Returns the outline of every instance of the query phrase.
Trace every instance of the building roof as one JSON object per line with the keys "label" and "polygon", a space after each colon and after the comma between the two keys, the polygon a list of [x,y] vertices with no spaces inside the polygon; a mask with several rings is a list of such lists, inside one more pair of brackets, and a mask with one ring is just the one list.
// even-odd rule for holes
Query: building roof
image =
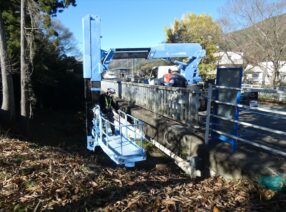
{"label": "building roof", "polygon": [[242,65],[243,63],[243,53],[241,52],[216,52],[218,53],[214,53],[214,57],[217,57],[217,65]]}

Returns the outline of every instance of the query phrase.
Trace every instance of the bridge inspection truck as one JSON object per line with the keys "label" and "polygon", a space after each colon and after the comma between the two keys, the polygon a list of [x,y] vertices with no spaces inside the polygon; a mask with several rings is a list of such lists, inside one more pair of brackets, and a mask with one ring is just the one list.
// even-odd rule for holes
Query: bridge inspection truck
{"label": "bridge inspection truck", "polygon": [[[85,80],[85,90],[86,112],[87,116],[86,120],[87,148],[92,151],[96,146],[100,146],[103,150],[115,163],[124,165],[128,167],[134,166],[136,162],[143,160],[146,158],[142,143],[144,138],[142,122],[136,118],[122,112],[119,112],[117,120],[112,124],[104,118],[97,104],[99,96],[102,91],[101,87],[102,73],[107,70],[109,65],[112,60],[121,59],[137,58],[152,59],[161,59],[170,61],[179,68],[180,72],[187,80],[189,85],[194,85],[202,80],[199,74],[198,65],[206,52],[199,43],[167,43],[152,47],[128,48],[112,48],[108,51],[101,49],[101,41],[100,16],[88,15],[82,19],[83,27],[83,77]],[[116,128],[117,135],[109,136],[107,127],[114,124]]]}

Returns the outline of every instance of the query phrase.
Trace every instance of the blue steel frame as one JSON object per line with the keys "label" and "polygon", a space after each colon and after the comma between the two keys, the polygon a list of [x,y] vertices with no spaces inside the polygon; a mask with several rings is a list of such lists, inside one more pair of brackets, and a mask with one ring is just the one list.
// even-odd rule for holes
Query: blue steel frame
{"label": "blue steel frame", "polygon": [[[237,148],[237,141],[224,135],[220,135],[214,132],[211,132],[211,140],[209,141],[216,141],[217,139],[230,144],[232,149],[232,152],[235,152]],[[220,76],[220,72],[226,69],[228,70],[239,71],[239,87],[236,87],[241,89],[242,78],[243,72],[243,68],[241,67],[234,67],[232,68],[217,68],[217,72],[216,85],[220,85],[220,80],[219,82]],[[238,137],[239,135],[238,131],[239,127],[238,123],[233,123],[233,128],[232,135]],[[236,106],[232,106],[234,107],[233,120],[238,121],[239,117],[239,108]],[[241,95],[241,90],[238,90],[236,94],[236,99],[235,103],[236,105],[240,103]],[[211,117],[210,122],[210,126],[214,129],[216,125],[217,127],[217,123],[216,118]],[[215,90],[214,99],[218,101],[218,99],[219,89]],[[213,112],[214,115],[217,115],[217,111],[218,109],[217,104],[215,104]]]}
{"label": "blue steel frame", "polygon": [[100,17],[97,16],[87,15],[82,19],[83,35],[83,78],[88,79],[92,81],[101,81],[101,76],[102,68],[101,61],[102,57],[101,44],[101,36],[100,21],[101,23]]}

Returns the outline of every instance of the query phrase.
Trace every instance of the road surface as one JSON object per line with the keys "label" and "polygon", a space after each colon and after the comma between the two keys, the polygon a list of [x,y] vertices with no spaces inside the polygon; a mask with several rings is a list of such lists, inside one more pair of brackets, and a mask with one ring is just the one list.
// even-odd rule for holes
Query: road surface
{"label": "road surface", "polygon": [[[248,110],[243,110],[240,112],[240,116],[239,120],[264,127],[271,128],[271,129],[281,131],[286,133],[286,115],[276,114],[258,111]],[[268,145],[272,147],[277,148],[286,152],[286,136],[277,134],[273,132],[267,132],[262,130],[244,126],[240,125],[240,137],[254,142],[258,142],[262,144]],[[259,104],[259,108],[263,108],[274,111],[286,112],[286,105],[263,104]]]}

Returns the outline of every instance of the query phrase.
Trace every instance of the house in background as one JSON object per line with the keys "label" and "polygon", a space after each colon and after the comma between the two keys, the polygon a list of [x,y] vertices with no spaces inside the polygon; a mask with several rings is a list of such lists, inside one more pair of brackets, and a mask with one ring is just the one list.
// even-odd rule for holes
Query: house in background
{"label": "house in background", "polygon": [[218,52],[214,54],[214,58],[215,56],[217,59],[217,66],[221,67],[238,66],[242,66],[243,64],[243,53],[241,52]]}
{"label": "house in background", "polygon": [[[272,83],[273,67],[273,63],[271,62],[262,62],[257,65],[254,65],[248,64],[244,70],[243,82],[248,84],[259,85],[271,85]],[[216,63],[218,67],[224,67],[243,66],[243,53],[241,52],[218,52],[213,55],[217,58],[217,63]],[[286,85],[286,61],[281,61],[280,64],[280,71],[279,69],[280,75],[281,83]],[[210,74],[215,74],[217,70],[213,70]]]}
{"label": "house in background", "polygon": [[[243,53],[239,52],[217,52],[213,54],[216,59],[216,66],[219,67],[229,67],[242,66],[243,64],[243,56],[242,58]],[[215,76],[216,74],[216,69],[213,70],[208,72],[207,74],[211,76]]]}
{"label": "house in background", "polygon": [[[243,65],[243,53],[241,52],[218,52],[213,54],[216,59],[216,66],[219,67],[235,67],[239,66],[239,67]],[[215,78],[216,74],[216,69],[213,70],[208,72],[207,74],[212,77],[209,78]]]}
{"label": "house in background", "polygon": [[[245,68],[244,75],[244,79],[245,83],[247,83],[257,85],[272,85],[273,65],[273,63],[271,62],[262,62],[255,66],[254,66],[250,64]],[[286,61],[281,61],[280,63],[280,67],[281,67],[279,71],[280,73],[281,84],[286,84]]]}

